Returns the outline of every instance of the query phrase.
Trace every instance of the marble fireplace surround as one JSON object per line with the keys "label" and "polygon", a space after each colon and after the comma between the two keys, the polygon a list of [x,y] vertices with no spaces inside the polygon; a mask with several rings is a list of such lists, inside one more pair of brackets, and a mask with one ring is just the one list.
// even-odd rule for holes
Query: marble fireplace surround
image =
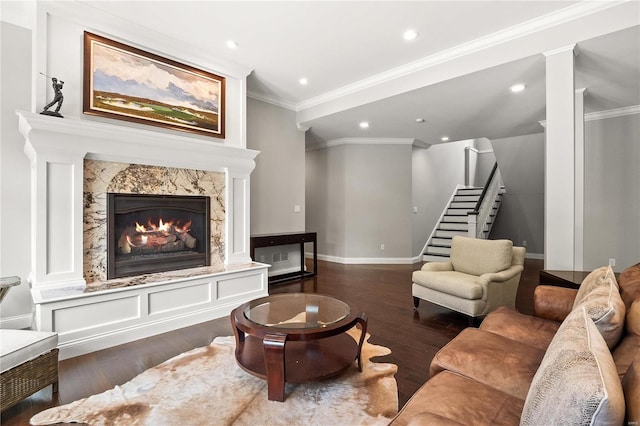
{"label": "marble fireplace surround", "polygon": [[[240,147],[226,145],[220,140],[209,140],[71,117],[63,119],[18,111],[19,129],[25,140],[24,150],[31,163],[31,273],[29,279],[35,309],[33,329],[58,332],[62,359],[227,315],[238,304],[268,294],[267,265],[253,262],[249,255],[249,180],[258,152]],[[212,266],[105,281],[95,260],[97,252],[101,250],[101,236],[93,236],[84,242],[84,235],[95,231],[91,224],[103,211],[100,203],[92,205],[85,197],[85,190],[98,178],[123,172],[128,167],[139,170],[182,175],[181,189],[168,191],[179,193],[192,191],[197,182],[183,183],[194,176],[209,182],[205,186],[221,191],[222,205],[216,210],[217,244],[212,251],[212,260],[217,259]],[[126,192],[144,192],[130,182],[115,185]],[[107,187],[114,182],[109,178],[110,183],[98,182],[97,187]]]}

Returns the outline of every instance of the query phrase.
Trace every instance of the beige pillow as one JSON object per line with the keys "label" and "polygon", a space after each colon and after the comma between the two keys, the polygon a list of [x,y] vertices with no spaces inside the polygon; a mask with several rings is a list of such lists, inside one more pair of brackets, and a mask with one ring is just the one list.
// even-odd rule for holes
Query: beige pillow
{"label": "beige pillow", "polygon": [[[585,277],[580,285],[574,301],[574,308],[583,301],[584,297],[590,293],[593,290],[607,283],[605,282],[609,276],[609,271],[615,282],[615,276],[612,271],[610,266],[604,266],[599,268],[595,269]],[[616,285],[617,287],[617,280]]]}
{"label": "beige pillow", "polygon": [[621,425],[625,417],[625,401],[621,383],[611,354],[602,336],[583,307],[570,313],[560,327],[549,346],[532,382],[524,405],[520,424],[533,426],[558,424],[577,425],[591,424],[604,425]]}
{"label": "beige pillow", "polygon": [[574,302],[573,309],[581,307],[585,307],[587,312],[603,336],[609,348],[613,348],[618,342],[622,334],[624,328],[625,314],[626,309],[623,301],[620,295],[618,285],[613,271],[610,266],[606,266],[597,269],[590,273],[582,282],[579,289]]}
{"label": "beige pillow", "polygon": [[487,240],[458,236],[454,236],[452,240],[451,254],[450,260],[455,271],[477,276],[487,273],[493,273],[502,271],[511,268],[513,252],[513,243],[509,240]]}

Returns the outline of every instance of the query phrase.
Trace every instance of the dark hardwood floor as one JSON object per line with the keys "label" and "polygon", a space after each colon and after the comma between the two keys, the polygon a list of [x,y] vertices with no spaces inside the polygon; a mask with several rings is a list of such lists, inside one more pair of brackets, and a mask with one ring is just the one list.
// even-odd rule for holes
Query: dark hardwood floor
{"label": "dark hardwood floor", "polygon": [[[270,293],[301,292],[315,292],[331,295],[351,303],[368,314],[368,330],[371,335],[370,342],[390,348],[392,353],[376,360],[398,364],[397,375],[399,405],[403,406],[413,393],[427,380],[429,364],[437,351],[467,326],[467,318],[462,315],[423,301],[416,312],[413,308],[410,274],[421,265],[346,265],[320,261],[318,277],[270,286]],[[215,336],[233,335],[229,319],[226,317],[59,362],[59,393],[53,396],[50,386],[2,413],[0,422],[3,426],[26,425],[32,415],[52,406],[64,404],[110,389],[129,380],[145,370],[179,354],[194,348],[208,345]],[[533,291],[538,282],[539,271],[542,267],[543,261],[527,259],[518,292],[516,307],[522,312],[531,313]]]}

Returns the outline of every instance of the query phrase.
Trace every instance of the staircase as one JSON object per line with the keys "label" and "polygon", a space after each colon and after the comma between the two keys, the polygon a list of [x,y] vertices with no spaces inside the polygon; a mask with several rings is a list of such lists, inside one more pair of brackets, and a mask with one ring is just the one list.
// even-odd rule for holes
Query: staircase
{"label": "staircase", "polygon": [[[482,193],[483,188],[472,188],[458,187],[454,192],[438,223],[434,229],[427,243],[422,259],[424,261],[446,261],[450,254],[452,237],[458,235],[465,236],[469,236],[468,212],[473,211]],[[494,199],[486,221],[482,226],[480,234],[480,238],[488,238],[495,217],[499,209],[502,196],[504,192],[504,187],[501,187]]]}

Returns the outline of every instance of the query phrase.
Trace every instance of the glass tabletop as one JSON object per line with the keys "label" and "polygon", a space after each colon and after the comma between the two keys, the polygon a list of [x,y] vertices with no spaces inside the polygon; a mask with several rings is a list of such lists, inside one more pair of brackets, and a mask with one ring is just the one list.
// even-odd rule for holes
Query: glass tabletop
{"label": "glass tabletop", "polygon": [[285,329],[304,329],[321,328],[338,322],[346,318],[350,313],[350,306],[337,299],[327,296],[315,294],[292,293],[274,295],[259,299],[249,303],[244,310],[244,314],[247,319],[259,325]]}

